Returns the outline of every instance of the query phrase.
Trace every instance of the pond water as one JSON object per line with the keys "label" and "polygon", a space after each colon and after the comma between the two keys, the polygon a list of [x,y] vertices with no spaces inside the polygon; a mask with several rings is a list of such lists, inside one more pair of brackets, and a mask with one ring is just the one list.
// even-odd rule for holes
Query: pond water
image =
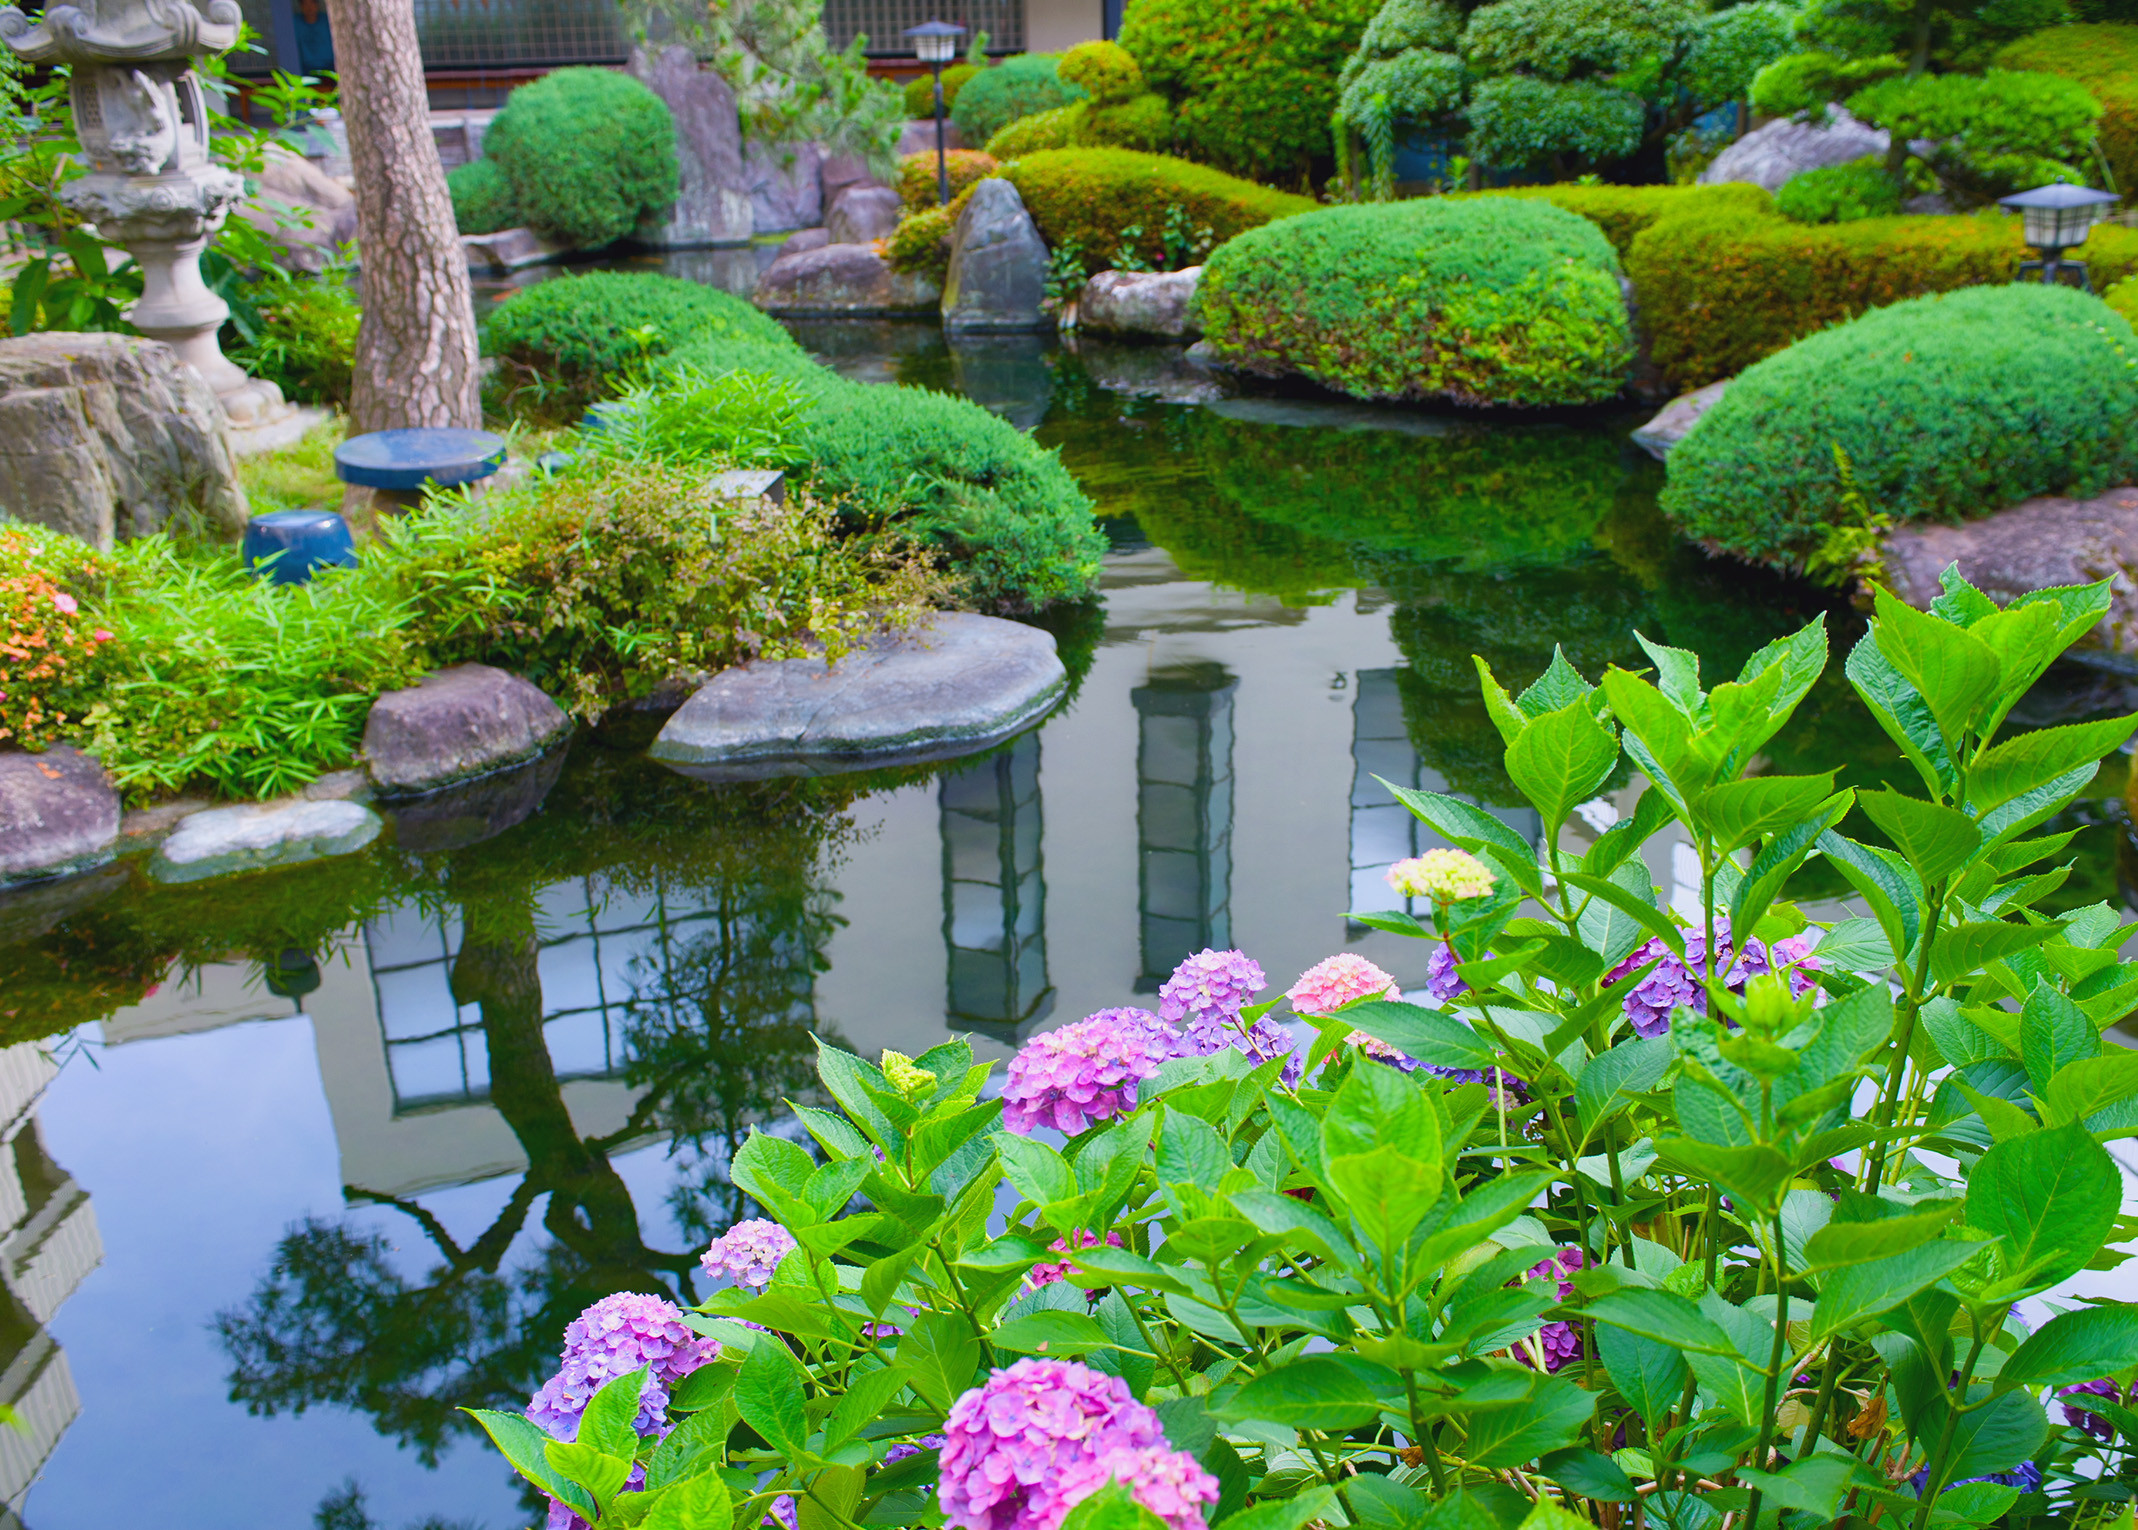
{"label": "pond water", "polygon": [[[1661,471],[1625,443],[1632,417],[1476,422],[1270,392],[1230,396],[1166,349],[1077,348],[1028,336],[949,343],[930,325],[797,325],[800,338],[848,375],[963,391],[1055,446],[1100,504],[1112,542],[1102,606],[1054,623],[1082,676],[1068,706],[996,754],[950,769],[712,788],[639,759],[631,727],[581,735],[564,755],[400,828],[400,842],[331,863],[191,888],[155,888],[130,865],[0,902],[0,1163],[0,1390],[27,1428],[0,1432],[0,1498],[34,1530],[102,1530],[152,1514],[160,1530],[522,1526],[533,1516],[496,1456],[468,1435],[459,1406],[517,1407],[552,1368],[562,1327],[588,1301],[622,1288],[693,1293],[694,1251],[738,1213],[722,1169],[743,1132],[810,1088],[812,1031],[870,1054],[971,1032],[998,1059],[1039,1027],[1147,998],[1179,958],[1206,945],[1244,947],[1279,985],[1333,950],[1354,949],[1416,982],[1424,949],[1347,923],[1345,910],[1389,905],[1380,870],[1429,843],[1374,778],[1465,794],[1534,833],[1504,781],[1470,656],[1525,684],[1561,645],[1584,671],[1640,661],[1635,628],[1731,671],[1758,645],[1824,611],[1842,653],[1861,624],[1812,588],[1708,560],[1673,540],[1653,509]],[[1897,777],[1902,766],[1841,682],[1837,662],[1773,752],[1775,770],[1839,767],[1854,785]],[[2067,900],[2119,899],[2120,758],[2073,816],[2086,830]],[[2026,707],[2034,724],[2133,705],[2121,681],[2060,669]],[[1666,843],[1650,866],[1682,895],[1686,867]],[[1631,801],[1623,789],[1585,811],[1578,839]]]}

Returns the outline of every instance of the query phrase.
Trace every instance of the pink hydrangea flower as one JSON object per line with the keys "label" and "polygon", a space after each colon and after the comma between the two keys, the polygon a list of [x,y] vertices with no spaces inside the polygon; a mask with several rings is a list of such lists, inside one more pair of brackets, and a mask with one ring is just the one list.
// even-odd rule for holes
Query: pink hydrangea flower
{"label": "pink hydrangea flower", "polygon": [[1115,1479],[1130,1489],[1137,1501],[1174,1530],[1204,1530],[1203,1505],[1216,1503],[1220,1495],[1220,1483],[1189,1454],[1159,1445],[1137,1449],[1117,1448],[1072,1466],[1062,1476],[1055,1499],[1060,1512],[1044,1523],[1043,1530],[1055,1530],[1073,1507]]}
{"label": "pink hydrangea flower", "polygon": [[1136,1451],[1163,1446],[1163,1433],[1156,1412],[1134,1400],[1124,1382],[1075,1362],[1026,1358],[992,1374],[986,1382],[957,1398],[948,1415],[940,1464],[940,1499],[948,1522],[965,1530],[1056,1530],[1074,1502],[1064,1492],[1070,1472],[1120,1450]]}
{"label": "pink hydrangea flower", "polygon": [[1156,1016],[1136,1008],[1104,1009],[1080,1022],[1034,1038],[1010,1061],[1003,1091],[1005,1129],[1024,1136],[1041,1126],[1050,1126],[1074,1137],[1090,1125],[1135,1108],[1137,1084],[1155,1075],[1160,1065],[1179,1051],[1180,1036]]}
{"label": "pink hydrangea flower", "polygon": [[700,1258],[701,1267],[710,1278],[731,1278],[736,1284],[761,1290],[770,1284],[779,1262],[798,1246],[794,1237],[775,1221],[752,1218],[736,1224],[709,1245]]}
{"label": "pink hydrangea flower", "polygon": [[[1067,1259],[1057,1262],[1043,1262],[1034,1266],[1027,1276],[1027,1286],[1032,1289],[1063,1281],[1074,1265]],[[1087,1230],[1078,1232],[1077,1248],[1097,1247],[1101,1241],[1096,1234]],[[1104,1244],[1117,1248],[1123,1246],[1121,1235],[1111,1230],[1104,1239]],[[1049,1245],[1051,1251],[1065,1253],[1069,1252],[1069,1243],[1064,1239],[1058,1239]],[[1086,1293],[1088,1299],[1096,1301],[1104,1294],[1100,1290],[1091,1290]]]}
{"label": "pink hydrangea flower", "polygon": [[1398,987],[1396,979],[1369,961],[1352,953],[1341,953],[1316,964],[1300,977],[1286,995],[1297,1014],[1316,1017],[1331,1014],[1357,1000],[1389,994]]}

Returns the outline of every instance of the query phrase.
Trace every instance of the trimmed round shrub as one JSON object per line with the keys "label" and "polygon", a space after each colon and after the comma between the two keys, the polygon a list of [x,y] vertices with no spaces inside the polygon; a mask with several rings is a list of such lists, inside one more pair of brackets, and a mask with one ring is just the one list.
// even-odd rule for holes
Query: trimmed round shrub
{"label": "trimmed round shrub", "polygon": [[[934,111],[934,75],[925,73],[905,83],[903,90],[904,110],[908,118],[932,118]],[[959,63],[946,68],[942,73],[941,79],[946,113],[952,108],[963,86],[982,72],[981,67],[968,63]]]}
{"label": "trimmed round shrub", "polygon": [[1057,56],[1028,54],[1009,57],[966,83],[951,114],[967,144],[985,144],[1013,120],[1055,109],[1086,98],[1086,91],[1059,78]]}
{"label": "trimmed round shrub", "polygon": [[1570,184],[1513,187],[1458,196],[1519,197],[1542,200],[1588,219],[1599,227],[1623,261],[1638,235],[1662,220],[1694,212],[1710,212],[1719,217],[1771,216],[1772,200],[1762,188],[1747,183],[1651,186],[1584,185]]}
{"label": "trimmed round shrub", "polygon": [[1087,91],[1093,101],[1102,105],[1124,103],[1145,91],[1145,77],[1135,57],[1117,43],[1095,40],[1076,45],[1062,56],[1057,71],[1060,79]]}
{"label": "trimmed round shrub", "polygon": [[1031,154],[1077,147],[1089,103],[1078,102],[1016,119],[987,140],[985,151],[1000,163]]}
{"label": "trimmed round shrub", "polygon": [[2110,307],[2138,327],[2138,279],[2128,277],[2106,288],[2102,295],[2103,299]]}
{"label": "trimmed round shrub", "polygon": [[1538,406],[1597,402],[1620,391],[1633,354],[1617,256],[1595,224],[1532,199],[1433,199],[1326,208],[1241,234],[1210,255],[1196,296],[1206,340],[1222,360],[1265,376],[1295,373],[1359,398],[1447,401],[1465,405]]}
{"label": "trimmed round shrub", "polygon": [[1142,230],[1129,244],[1154,268],[1162,268],[1168,257],[1164,237],[1170,209],[1181,209],[1175,220],[1208,231],[1217,244],[1270,222],[1311,211],[1316,205],[1308,198],[1278,191],[1178,159],[1122,149],[1090,148],[1034,153],[1005,164],[1003,174],[1014,183],[1050,249],[1072,244],[1093,259],[1121,249],[1126,228]]}
{"label": "trimmed round shrub", "polygon": [[673,121],[664,102],[639,81],[609,69],[567,67],[514,90],[485,136],[484,153],[503,170],[526,225],[545,239],[580,248],[597,248],[627,236],[646,218],[667,209],[677,194],[678,178]]}
{"label": "trimmed round shrub", "polygon": [[504,362],[506,392],[540,401],[537,413],[570,417],[607,392],[612,381],[634,365],[667,354],[685,342],[714,336],[803,354],[783,328],[740,297],[690,281],[647,273],[598,273],[558,277],[521,290],[498,306],[482,325],[482,350]]}
{"label": "trimmed round shrub", "polygon": [[1173,135],[1172,111],[1162,95],[1147,91],[1123,101],[1107,103],[1085,103],[1080,139],[1084,144],[1127,148],[1147,152],[1160,152],[1170,145]]}
{"label": "trimmed round shrub", "polygon": [[952,240],[957,221],[970,197],[972,187],[968,186],[944,206],[929,206],[903,217],[887,243],[886,256],[893,269],[904,272],[924,272],[932,276],[939,286],[946,280]]}
{"label": "trimmed round shrub", "polygon": [[[903,206],[911,212],[936,207],[939,191],[937,155],[932,150],[905,156],[900,165],[898,189]],[[953,199],[979,181],[999,173],[999,164],[991,155],[977,150],[949,150],[944,157]]]}
{"label": "trimmed round shrub", "polygon": [[1775,195],[1775,209],[1794,222],[1808,224],[1849,222],[1871,217],[1896,216],[1902,211],[1903,191],[1878,158],[1867,158],[1843,164],[1800,172],[1783,185]]}
{"label": "trimmed round shrub", "polygon": [[446,174],[458,231],[464,235],[488,234],[518,226],[520,214],[510,181],[502,167],[494,159],[482,158],[457,166]]}
{"label": "trimmed round shrub", "polygon": [[1171,102],[1177,140],[1191,157],[1244,176],[1303,185],[1334,158],[1329,122],[1337,103],[1339,75],[1379,7],[1380,0],[1320,0],[1311,6],[1296,0],[1132,0],[1119,33],[1119,44],[1135,57],[1151,87]]}
{"label": "trimmed round shrub", "polygon": [[1662,507],[1686,534],[1750,559],[1782,564],[1799,560],[1846,517],[1837,446],[1871,507],[1896,519],[1962,523],[2043,493],[2088,496],[2129,479],[2138,465],[2138,339],[2129,323],[2100,300],[2068,288],[2008,284],[1901,302],[1803,340],[1744,372],[1670,455]]}

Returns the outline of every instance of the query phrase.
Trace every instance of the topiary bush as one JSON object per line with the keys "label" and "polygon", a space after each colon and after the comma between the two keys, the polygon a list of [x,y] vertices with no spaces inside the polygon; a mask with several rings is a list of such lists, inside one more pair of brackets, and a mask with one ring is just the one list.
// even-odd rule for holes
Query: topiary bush
{"label": "topiary bush", "polygon": [[[932,150],[905,156],[901,162],[897,188],[904,208],[917,212],[937,206],[939,190],[937,156]],[[977,149],[949,150],[944,157],[954,198],[979,181],[999,173],[1000,166],[994,157]]]}
{"label": "topiary bush", "polygon": [[597,248],[622,238],[673,203],[679,186],[673,123],[666,104],[638,80],[608,69],[567,67],[514,90],[485,136],[483,153],[503,170],[525,224],[546,239],[580,248]]}
{"label": "topiary bush", "polygon": [[1378,0],[1323,0],[1311,6],[1292,0],[1131,0],[1120,28],[1119,44],[1138,60],[1148,84],[1170,102],[1176,140],[1187,156],[1240,175],[1299,186],[1309,185],[1332,159],[1331,116],[1337,104],[1339,74],[1378,8]]}
{"label": "topiary bush", "polygon": [[1135,57],[1117,43],[1093,40],[1076,45],[1062,56],[1056,72],[1061,80],[1084,89],[1092,100],[1100,104],[1116,104],[1132,99],[1146,90],[1145,76]]}
{"label": "topiary bush", "polygon": [[1762,188],[1745,183],[1681,186],[1644,186],[1563,184],[1520,186],[1458,196],[1517,197],[1544,201],[1590,220],[1598,226],[1623,261],[1638,235],[1662,220],[1697,211],[1709,211],[1720,217],[1771,214],[1772,201]]}
{"label": "topiary bush", "polygon": [[1996,57],[2002,68],[2045,73],[2076,81],[2088,89],[2103,109],[2098,125],[2099,142],[2118,188],[2138,188],[2138,25],[2102,23],[2051,27],[2007,45]]}
{"label": "topiary bush", "polygon": [[2126,278],[2106,288],[2102,294],[2103,300],[2126,320],[2138,325],[2138,278]]}
{"label": "topiary bush", "polygon": [[1843,452],[1870,507],[1896,519],[1962,522],[2040,494],[2092,495],[2138,471],[2138,338],[2127,321],[2099,300],[2068,288],[2005,284],[1894,304],[1803,340],[1743,373],[1670,455],[1662,508],[1688,535],[1753,560],[1796,562],[1850,516],[1835,450]]}
{"label": "topiary bush", "polygon": [[553,418],[571,418],[608,391],[611,383],[634,365],[665,355],[683,342],[711,335],[802,355],[784,329],[740,297],[685,280],[646,273],[598,272],[554,278],[522,290],[498,306],[485,320],[481,334],[483,353],[500,359],[507,405]]}
{"label": "topiary bush", "polygon": [[1062,107],[1086,97],[1084,89],[1059,78],[1056,56],[1028,54],[1009,57],[966,83],[951,114],[966,144],[985,144],[1016,119]]}
{"label": "topiary bush", "polygon": [[510,181],[501,165],[494,159],[480,158],[456,167],[447,173],[447,184],[459,233],[466,235],[487,234],[518,226],[521,213]]}
{"label": "topiary bush", "polygon": [[2051,74],[1992,69],[1981,75],[1925,75],[1889,79],[1850,96],[1849,109],[1859,118],[1925,149],[1919,154],[1954,201],[1963,206],[1981,205],[2028,187],[2055,181],[2084,181],[2083,163],[2088,157],[2102,107],[2082,84]]}
{"label": "topiary bush", "polygon": [[[1166,233],[1168,219],[1207,231],[1215,244],[1275,220],[1311,211],[1316,205],[1308,198],[1278,191],[1178,159],[1122,149],[1092,148],[1033,153],[1004,164],[1004,174],[1015,185],[1049,246],[1057,250],[1072,246],[1094,260],[1128,246],[1149,266],[1160,267],[1167,260]],[[1123,231],[1141,231],[1124,241]]]}
{"label": "topiary bush", "polygon": [[1886,172],[1882,159],[1870,157],[1844,164],[1803,171],[1791,177],[1775,194],[1775,209],[1795,223],[1846,223],[1864,218],[1896,216],[1901,214],[1905,188]]}
{"label": "topiary bush", "polygon": [[[904,109],[908,118],[933,118],[935,106],[935,80],[933,75],[925,73],[907,82],[903,88]],[[969,63],[959,63],[942,70],[941,83],[946,113],[952,108],[964,85],[983,72],[982,66]]]}
{"label": "topiary bush", "polygon": [[1238,236],[1209,256],[1196,300],[1206,340],[1227,363],[1267,375],[1295,373],[1356,397],[1522,406],[1590,403],[1612,396],[1621,388],[1633,352],[1617,257],[1593,223],[1532,199],[1433,199],[1327,208]]}
{"label": "topiary bush", "polygon": [[930,206],[903,216],[887,244],[886,256],[894,271],[928,273],[940,287],[947,277],[951,245],[957,221],[973,191],[971,185],[955,194],[949,205]]}

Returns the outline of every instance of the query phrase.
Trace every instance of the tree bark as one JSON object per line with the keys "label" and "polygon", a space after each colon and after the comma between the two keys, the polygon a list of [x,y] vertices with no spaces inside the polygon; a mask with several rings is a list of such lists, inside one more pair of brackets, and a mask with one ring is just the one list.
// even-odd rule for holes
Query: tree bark
{"label": "tree bark", "polygon": [[477,427],[480,423],[478,356],[467,264],[433,137],[411,0],[326,0],[336,54],[340,101],[356,183],[363,310],[355,351],[351,414],[353,433],[411,427]]}

